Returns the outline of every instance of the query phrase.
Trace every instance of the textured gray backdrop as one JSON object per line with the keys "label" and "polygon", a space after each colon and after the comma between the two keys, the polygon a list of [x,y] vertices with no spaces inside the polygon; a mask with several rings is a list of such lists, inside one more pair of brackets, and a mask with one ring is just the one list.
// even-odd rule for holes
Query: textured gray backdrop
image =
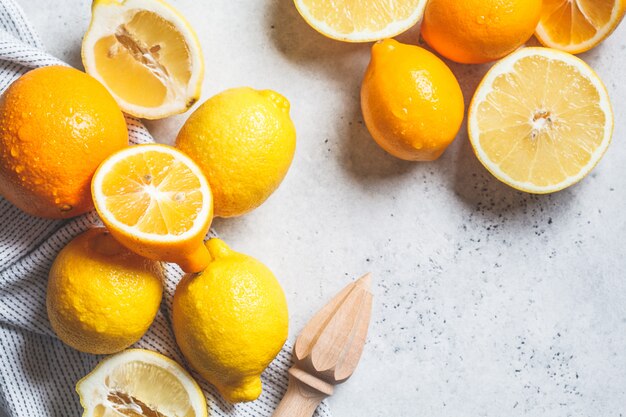
{"label": "textured gray backdrop", "polygon": [[[369,270],[375,275],[375,312],[363,360],[352,380],[339,389],[330,404],[336,417],[362,416],[621,416],[626,414],[626,166],[626,83],[626,23],[599,48],[582,56],[602,75],[612,97],[616,115],[615,139],[604,160],[585,182],[553,196],[534,197],[511,190],[491,177],[473,156],[464,130],[440,161],[426,164],[406,163],[388,156],[373,143],[364,127],[359,108],[359,83],[369,57],[369,46],[344,44],[323,38],[301,21],[290,0],[171,0],[195,26],[205,51],[206,71],[203,100],[228,87],[244,85],[278,90],[290,99],[298,134],[298,149],[291,171],[281,187],[263,207],[241,219],[215,220],[214,227],[235,248],[258,257],[274,270],[286,290],[290,306],[292,340],[309,317],[346,282]],[[81,38],[88,25],[90,1],[19,0],[52,54],[79,67]],[[451,65],[463,85],[467,103],[488,66]],[[148,124],[153,134],[163,142],[171,142],[186,116]],[[399,39],[408,42],[419,42],[415,29]]]}

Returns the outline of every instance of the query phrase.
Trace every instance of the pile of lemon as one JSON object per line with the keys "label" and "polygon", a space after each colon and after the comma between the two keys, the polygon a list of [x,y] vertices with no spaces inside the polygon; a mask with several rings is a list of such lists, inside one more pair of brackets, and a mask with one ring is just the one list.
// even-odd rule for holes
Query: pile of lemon
{"label": "pile of lemon", "polygon": [[129,133],[124,113],[143,118],[158,119],[188,110],[200,97],[204,62],[199,42],[186,20],[174,8],[159,0],[131,0],[120,2],[97,0],[93,3],[91,24],[83,40],[82,55],[86,73],[69,67],[53,66],[31,70],[13,83],[0,98],[0,195],[30,215],[54,219],[71,218],[95,209],[106,227],[94,228],[74,238],[60,251],[49,270],[47,311],[52,329],[63,342],[80,351],[95,354],[121,353],[106,360],[76,385],[87,415],[102,415],[103,409],[125,414],[206,416],[206,400],[196,382],[178,364],[155,352],[127,349],[144,335],[157,316],[163,295],[164,275],[161,262],[177,263],[187,274],[177,286],[172,303],[172,328],[179,348],[191,366],[232,402],[256,400],[262,389],[260,375],[279,352],[288,336],[288,313],[285,295],[273,273],[258,260],[232,250],[220,239],[204,241],[214,216],[237,217],[259,207],[278,187],[288,171],[295,153],[296,135],[288,99],[273,91],[239,87],[219,93],[199,106],[179,132],[175,146],[148,144],[129,146]]}
{"label": "pile of lemon", "polygon": [[[76,385],[87,416],[111,412],[123,414],[207,416],[206,401],[197,383],[179,364],[155,352],[128,348],[143,336],[157,315],[163,292],[163,262],[175,262],[188,274],[179,282],[173,299],[171,322],[178,346],[190,365],[230,402],[251,401],[261,394],[260,374],[275,357],[287,338],[288,317],[285,296],[273,273],[258,260],[233,251],[219,238],[203,242],[214,216],[235,217],[257,208],[277,189],[289,169],[295,152],[296,132],[289,115],[289,101],[275,91],[238,88],[224,91],[199,106],[179,132],[175,147],[153,144],[129,146],[124,112],[140,118],[157,119],[186,111],[200,98],[204,62],[198,39],[182,15],[161,0],[93,1],[92,22],[83,40],[82,55],[86,72],[58,66],[32,70],[13,83],[0,98],[0,195],[30,215],[56,219],[70,218],[95,209],[105,226],[80,234],[58,254],[49,273],[47,308],[51,326],[62,341],[81,351],[96,354],[123,352],[108,358]],[[555,192],[576,183],[589,173],[607,150],[613,131],[613,114],[607,91],[595,72],[573,54],[594,48],[616,28],[626,12],[625,0],[574,2],[567,0],[342,0],[295,0],[296,7],[308,23],[328,37],[349,42],[375,41],[362,85],[361,104],[366,125],[376,142],[389,153],[406,160],[427,161],[438,159],[457,135],[465,116],[465,102],[459,83],[444,61],[425,49],[388,39],[422,21],[421,32],[426,42],[446,59],[473,65],[498,60],[479,85],[469,107],[468,132],[477,157],[501,181],[532,194]],[[548,48],[519,48],[534,34]]]}
{"label": "pile of lemon", "polygon": [[[583,179],[597,164],[609,146],[613,131],[613,112],[606,88],[595,72],[580,59],[572,55],[590,50],[610,35],[620,23],[626,11],[626,2],[622,0],[575,1],[565,0],[374,0],[370,1],[346,0],[339,2],[311,0],[295,0],[296,6],[305,20],[321,34],[350,43],[384,39],[404,32],[421,20],[421,35],[428,45],[445,58],[463,64],[477,64],[500,60],[491,68],[475,91],[467,116],[469,138],[477,157],[492,174],[505,183],[519,190],[541,194],[559,191]],[[372,136],[383,149],[399,158],[416,161],[431,161],[438,158],[455,138],[464,120],[464,101],[458,81],[442,60],[425,49],[387,39],[373,45],[371,61],[362,83],[361,98],[363,117]],[[522,47],[534,35],[546,48]]]}

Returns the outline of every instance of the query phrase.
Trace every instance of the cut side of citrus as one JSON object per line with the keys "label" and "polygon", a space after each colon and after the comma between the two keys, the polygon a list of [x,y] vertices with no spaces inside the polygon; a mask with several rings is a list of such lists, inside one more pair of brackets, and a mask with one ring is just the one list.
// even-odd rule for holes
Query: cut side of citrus
{"label": "cut side of citrus", "polygon": [[[118,152],[103,162],[96,172],[92,182],[92,193],[96,210],[113,236],[130,249],[148,258],[179,263],[184,270],[197,272],[208,264],[208,254],[202,243],[211,221],[213,213],[213,201],[208,182],[198,166],[187,156],[173,147],[157,144],[133,146]],[[196,260],[197,255],[203,259]]]}
{"label": "cut side of citrus", "polygon": [[423,16],[426,0],[295,0],[295,4],[299,12],[309,25],[322,34],[333,39],[349,42],[365,42],[374,41],[395,36],[407,30],[416,24]]}
{"label": "cut side of citrus", "polygon": [[156,352],[140,349],[130,349],[105,359],[90,373],[78,382],[76,386],[84,410],[83,417],[104,417],[123,416],[144,417],[165,416],[204,417],[208,415],[205,397],[195,380],[176,362]]}
{"label": "cut side of citrus", "polygon": [[161,0],[94,0],[92,7],[92,20],[82,44],[82,57],[86,72],[102,82],[116,99],[123,111],[135,116],[150,119],[156,119],[183,112],[190,108],[199,98],[203,79],[204,65],[201,49],[197,37],[187,21],[173,8]]}
{"label": "cut side of citrus", "polygon": [[612,108],[606,88],[595,72],[580,59],[567,53],[547,48],[524,48],[503,59],[489,71],[479,86],[471,103],[468,119],[469,137],[477,157],[492,174],[505,183],[519,190],[539,194],[555,192],[570,186],[584,178],[597,164],[607,149],[611,140],[614,122]]}
{"label": "cut side of citrus", "polygon": [[576,54],[587,51],[596,46],[609,36],[617,27],[623,18],[626,11],[626,0],[543,0],[542,11],[540,21],[536,30],[536,36],[543,45]]}

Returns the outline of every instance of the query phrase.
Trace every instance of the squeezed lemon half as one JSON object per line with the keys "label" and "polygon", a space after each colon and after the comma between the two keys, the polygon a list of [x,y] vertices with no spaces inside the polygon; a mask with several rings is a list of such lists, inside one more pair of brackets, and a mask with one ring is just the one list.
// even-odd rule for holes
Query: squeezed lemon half
{"label": "squeezed lemon half", "polygon": [[157,119],[186,111],[197,101],[200,95],[204,69],[202,53],[196,34],[181,14],[161,0],[95,0],[92,6],[92,20],[82,44],[82,57],[86,72],[104,84],[116,99],[124,112],[142,118]]}
{"label": "squeezed lemon half", "polygon": [[208,415],[205,397],[195,380],[176,362],[158,353],[142,349],[130,349],[105,359],[90,373],[78,382],[76,386],[84,410],[83,417],[102,417],[125,416],[143,417],[164,416],[204,417]]}

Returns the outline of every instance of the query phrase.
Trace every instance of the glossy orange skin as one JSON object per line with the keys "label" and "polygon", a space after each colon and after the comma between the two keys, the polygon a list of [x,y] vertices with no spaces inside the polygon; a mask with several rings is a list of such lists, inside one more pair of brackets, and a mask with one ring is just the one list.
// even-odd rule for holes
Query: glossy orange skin
{"label": "glossy orange skin", "polygon": [[532,36],[539,21],[541,12],[542,0],[428,0],[421,28],[422,36],[430,46],[443,56],[456,62],[468,64],[484,63],[499,59],[509,54],[521,46]]}
{"label": "glossy orange skin", "polygon": [[91,179],[98,165],[110,154],[128,145],[128,134],[124,117],[116,102],[105,88],[91,76],[72,68],[59,66],[52,66],[32,70],[13,83],[0,98],[0,195],[28,214],[48,218],[71,218],[93,209],[90,188]]}
{"label": "glossy orange skin", "polygon": [[430,161],[438,159],[458,133],[464,117],[464,98],[459,84],[454,75],[442,60],[427,50],[416,46],[402,44],[390,38],[375,44],[372,49],[372,59],[368,67],[362,84],[361,95],[361,104],[363,116],[367,127],[374,140],[387,152],[401,159],[412,161]]}

